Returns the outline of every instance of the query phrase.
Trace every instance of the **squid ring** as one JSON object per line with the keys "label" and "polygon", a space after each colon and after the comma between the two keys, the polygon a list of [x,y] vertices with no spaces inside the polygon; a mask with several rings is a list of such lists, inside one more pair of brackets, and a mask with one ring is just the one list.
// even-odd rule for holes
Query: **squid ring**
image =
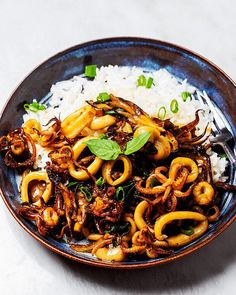
{"label": "squid ring", "polygon": [[98,117],[94,119],[93,120],[90,125],[90,128],[93,130],[99,130],[112,125],[116,123],[117,119],[113,116],[109,115],[103,115],[105,116]]}
{"label": "squid ring", "polygon": [[[207,221],[207,217],[197,212],[187,211],[174,211],[176,212],[171,212],[163,215],[156,220],[154,228],[155,236],[158,240],[163,240],[167,238],[167,236],[163,235],[162,232],[167,224],[175,220],[192,219],[200,222]],[[173,240],[174,237],[168,238]],[[186,237],[190,238],[193,236],[188,236]],[[208,228],[205,229],[205,225],[204,227],[202,227],[206,230]],[[199,231],[202,233],[203,235],[203,231]],[[179,237],[179,235],[175,236],[175,237]],[[197,238],[199,236],[198,234]],[[207,224],[208,226],[208,221]]]}
{"label": "squid ring", "polygon": [[[97,157],[95,157],[94,161],[86,168],[88,172],[88,174],[85,170],[81,169],[76,170],[75,166],[71,161],[69,164],[69,172],[71,176],[78,180],[82,181],[86,180],[90,178],[90,176],[89,174],[93,175],[97,173],[101,166],[102,166],[103,160]],[[77,159],[83,151],[83,150],[88,146],[84,143],[88,140],[95,137],[87,136],[77,141],[75,145],[74,145],[72,149],[73,151],[73,160],[77,160]]]}
{"label": "squid ring", "polygon": [[129,222],[131,226],[129,233],[122,237],[122,240],[125,241],[130,241],[137,230],[137,227],[134,220],[132,220],[134,219],[128,216],[125,216],[124,219],[124,221]]}
{"label": "squid ring", "polygon": [[170,179],[172,177],[174,177],[171,175],[175,175],[174,171],[174,164],[179,164],[185,167],[190,168],[190,172],[186,180],[186,183],[190,183],[195,181],[198,176],[199,172],[198,166],[197,165],[194,160],[191,159],[186,157],[176,157],[171,163],[169,174]]}
{"label": "squid ring", "polygon": [[[126,181],[131,176],[132,172],[132,166],[131,162],[127,156],[123,155],[121,156],[119,156],[116,160],[112,160],[108,161],[103,165],[102,169],[102,173],[103,177],[109,185],[116,186]],[[112,174],[112,170],[114,166],[117,161],[122,161],[124,165],[124,170],[121,176],[115,180],[113,180],[111,174]]]}
{"label": "squid ring", "polygon": [[110,248],[104,248],[106,247],[100,248],[98,249],[95,254],[97,257],[98,258],[104,261],[117,261],[117,262],[125,260],[126,256],[124,252],[122,250],[120,246],[116,246],[118,247]]}
{"label": "squid ring", "polygon": [[145,227],[148,227],[151,232],[153,232],[153,229],[149,227],[145,220],[144,221],[144,217],[143,217],[146,210],[149,206],[149,204],[148,202],[144,200],[145,201],[141,201],[137,206],[134,213],[134,220],[139,230],[140,230]]}
{"label": "squid ring", "polygon": [[[24,177],[22,181],[21,188],[21,196],[22,202],[29,202],[28,187],[30,182],[34,180],[43,181],[45,181],[46,185],[46,187],[42,195],[42,197],[45,203],[47,203],[51,195],[52,189],[52,184],[48,177],[47,173],[45,172],[41,172],[33,171],[35,172],[31,172]],[[38,200],[35,204],[36,205],[38,204]]]}
{"label": "squid ring", "polygon": [[207,181],[203,181],[201,182],[197,183],[193,190],[193,193],[195,202],[199,204],[200,205],[208,205],[212,202],[214,195],[214,190],[210,183],[206,182]]}
{"label": "squid ring", "polygon": [[203,220],[205,221],[201,221],[197,226],[193,227],[194,233],[190,236],[186,235],[182,233],[178,234],[175,236],[167,238],[166,241],[168,242],[169,246],[174,248],[186,245],[193,241],[204,234],[208,228],[208,220]]}
{"label": "squid ring", "polygon": [[72,139],[79,135],[84,128],[91,122],[94,116],[96,111],[90,106],[86,106],[79,109],[68,116],[62,121],[61,126],[62,131],[65,136],[71,139]]}

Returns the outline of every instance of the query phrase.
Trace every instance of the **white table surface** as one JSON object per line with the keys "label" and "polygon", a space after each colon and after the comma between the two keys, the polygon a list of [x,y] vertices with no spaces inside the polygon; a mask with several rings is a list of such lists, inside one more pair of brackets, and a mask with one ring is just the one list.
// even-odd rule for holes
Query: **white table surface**
{"label": "white table surface", "polygon": [[[37,65],[47,58],[61,50],[82,42],[99,38],[115,36],[138,36],[155,38],[172,42],[184,46],[197,52],[210,59],[221,67],[235,80],[236,76],[236,37],[235,33],[236,21],[236,0],[145,0],[121,0],[117,1],[105,0],[100,1],[68,0],[14,0],[0,0],[0,108],[2,108],[6,100],[17,84]],[[0,200],[0,295],[71,294],[110,294],[209,294],[235,294],[236,280],[236,223],[209,245],[184,259],[165,265],[145,270],[133,271],[103,270],[72,262],[55,254],[44,248],[24,231],[9,214],[2,200]]]}

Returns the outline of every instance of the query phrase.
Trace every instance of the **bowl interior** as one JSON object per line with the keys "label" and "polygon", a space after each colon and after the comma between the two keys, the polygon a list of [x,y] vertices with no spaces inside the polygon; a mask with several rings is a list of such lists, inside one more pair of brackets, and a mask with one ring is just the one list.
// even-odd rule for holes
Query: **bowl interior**
{"label": "bowl interior", "polygon": [[[236,92],[234,83],[218,68],[203,58],[180,47],[159,41],[137,38],[113,38],[89,42],[84,44],[73,47],[54,56],[35,69],[18,87],[12,95],[3,112],[0,121],[0,135],[5,134],[9,130],[19,126],[22,122],[22,115],[24,114],[23,103],[27,101],[47,99],[51,85],[59,81],[69,79],[76,75],[82,74],[84,70],[85,65],[92,64],[96,64],[99,66],[112,65],[135,66],[141,67],[147,70],[156,70],[164,68],[174,75],[182,79],[188,79],[188,82],[201,90],[205,90],[208,94],[220,108],[224,115],[228,126],[234,135],[236,134],[236,111],[234,107],[234,99]],[[183,256],[207,243],[221,232],[232,222],[236,215],[236,200],[231,193],[222,194],[222,212],[219,220],[215,223],[211,225],[207,233],[196,241],[176,251],[173,257],[159,258],[151,260],[136,260],[117,263],[107,263],[98,261],[89,255],[81,253],[77,253],[70,249],[66,243],[62,241],[57,241],[49,237],[43,237],[38,234],[35,226],[30,222],[21,218],[17,213],[20,201],[19,195],[15,179],[15,173],[10,169],[6,169],[1,157],[0,162],[0,177],[1,189],[4,200],[11,212],[17,220],[25,229],[46,246],[60,254],[75,260],[99,266],[132,268],[146,266],[161,263]],[[235,172],[231,166],[229,173],[232,183],[236,183],[235,176]]]}

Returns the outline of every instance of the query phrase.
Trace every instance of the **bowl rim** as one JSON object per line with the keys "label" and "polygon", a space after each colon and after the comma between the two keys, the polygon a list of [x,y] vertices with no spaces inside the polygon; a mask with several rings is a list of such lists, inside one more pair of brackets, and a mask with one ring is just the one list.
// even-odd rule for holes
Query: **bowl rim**
{"label": "bowl rim", "polygon": [[[138,269],[145,268],[170,262],[179,259],[192,253],[208,244],[217,237],[231,225],[236,219],[236,213],[226,222],[224,226],[220,227],[217,232],[205,238],[205,239],[175,255],[159,260],[155,260],[137,263],[128,264],[122,263],[108,263],[98,260],[91,260],[73,255],[52,245],[44,240],[23,223],[23,222],[19,217],[17,213],[11,206],[0,184],[0,194],[6,206],[19,225],[35,239],[48,249],[71,260],[85,264],[98,267],[112,269]],[[236,88],[236,84],[233,79],[226,74],[221,68],[203,56],[182,46],[177,45],[173,43],[156,39],[140,37],[130,37],[126,36],[124,37],[112,37],[97,39],[81,43],[58,52],[41,63],[37,66],[33,68],[33,70],[20,81],[8,98],[2,108],[0,115],[0,121],[1,123],[2,116],[10,101],[20,86],[33,72],[51,61],[70,52],[90,46],[104,43],[123,42],[138,42],[136,43],[144,42],[148,44],[159,45],[166,47],[168,46],[196,57],[219,72]]]}

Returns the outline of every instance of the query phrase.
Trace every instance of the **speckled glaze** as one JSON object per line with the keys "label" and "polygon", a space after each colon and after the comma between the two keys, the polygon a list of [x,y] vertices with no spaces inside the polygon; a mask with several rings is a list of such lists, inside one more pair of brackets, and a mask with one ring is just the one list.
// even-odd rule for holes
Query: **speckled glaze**
{"label": "speckled glaze", "polygon": [[[160,41],[147,39],[124,37],[116,38],[97,40],[72,47],[54,56],[43,63],[27,76],[10,97],[0,118],[0,135],[4,134],[9,130],[19,126],[22,122],[23,104],[27,101],[46,99],[51,86],[55,82],[71,78],[75,75],[83,73],[85,65],[94,64],[101,66],[109,65],[138,66],[150,70],[156,70],[164,68],[174,75],[182,79],[187,78],[189,83],[202,90],[206,91],[223,112],[232,132],[236,135],[236,112],[235,105],[236,90],[235,83],[219,68],[204,58],[190,51],[175,45]],[[172,256],[164,258],[136,260],[117,263],[102,262],[91,256],[81,253],[77,253],[70,249],[64,241],[57,241],[49,237],[43,237],[39,235],[35,226],[30,222],[17,215],[17,210],[20,200],[13,170],[6,168],[1,157],[0,162],[0,188],[3,199],[10,212],[22,227],[38,241],[51,250],[70,259],[95,266],[111,268],[122,268],[127,269],[148,267],[177,259],[186,255],[209,243],[231,224],[236,218],[236,200],[230,192],[222,196],[222,213],[218,221],[210,227],[206,234],[196,241],[176,251]],[[230,173],[232,182],[236,184],[235,172],[231,166]]]}

